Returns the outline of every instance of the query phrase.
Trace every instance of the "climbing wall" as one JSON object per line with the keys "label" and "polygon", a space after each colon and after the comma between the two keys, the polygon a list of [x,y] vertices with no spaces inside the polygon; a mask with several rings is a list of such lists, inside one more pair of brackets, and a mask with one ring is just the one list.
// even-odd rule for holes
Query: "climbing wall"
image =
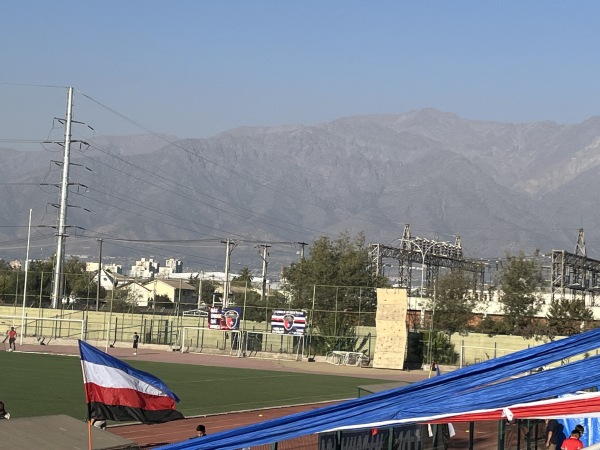
{"label": "climbing wall", "polygon": [[374,355],[373,367],[377,368],[398,369],[403,370],[406,357],[407,335],[406,317],[407,315],[407,298],[406,289],[377,289],[377,299],[376,330],[377,336]]}

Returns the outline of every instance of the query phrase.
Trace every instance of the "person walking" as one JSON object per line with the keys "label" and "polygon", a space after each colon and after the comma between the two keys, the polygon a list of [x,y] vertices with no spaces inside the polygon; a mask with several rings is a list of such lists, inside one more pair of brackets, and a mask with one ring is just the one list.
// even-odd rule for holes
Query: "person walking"
{"label": "person walking", "polygon": [[8,333],[9,347],[8,351],[10,352],[16,350],[16,346],[15,342],[16,342],[17,333],[14,328],[12,326]]}
{"label": "person walking", "polygon": [[139,341],[139,337],[137,333],[138,332],[134,332],[133,339],[133,347],[134,355],[137,355],[138,345]]}

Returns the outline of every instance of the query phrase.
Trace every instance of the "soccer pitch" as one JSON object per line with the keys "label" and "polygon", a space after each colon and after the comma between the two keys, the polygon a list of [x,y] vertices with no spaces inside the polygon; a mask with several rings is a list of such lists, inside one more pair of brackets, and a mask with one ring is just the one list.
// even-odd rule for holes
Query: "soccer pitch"
{"label": "soccer pitch", "polygon": [[[356,398],[358,385],[382,383],[387,381],[370,379],[313,374],[179,364],[160,363],[123,359],[130,365],[159,377],[182,399],[176,408],[186,416],[191,416],[278,406],[351,398]],[[0,364],[3,376],[0,392],[0,399],[14,418],[62,414],[84,420],[87,416],[80,361],[79,357],[69,356],[0,352]]]}

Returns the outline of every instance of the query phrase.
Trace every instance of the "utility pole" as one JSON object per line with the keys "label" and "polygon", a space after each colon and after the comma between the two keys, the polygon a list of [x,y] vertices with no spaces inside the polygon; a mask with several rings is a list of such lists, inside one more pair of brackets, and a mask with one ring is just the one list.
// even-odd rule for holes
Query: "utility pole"
{"label": "utility pole", "polygon": [[59,219],[57,234],[57,242],[56,257],[53,276],[54,282],[52,296],[52,308],[58,308],[59,300],[63,293],[63,276],[64,254],[65,241],[66,237],[67,207],[69,179],[70,155],[71,133],[72,111],[73,88],[69,87],[67,93],[67,104],[64,139],[64,150],[62,168],[62,176],[60,192]]}
{"label": "utility pole", "polygon": [[233,250],[238,244],[230,241],[232,240],[228,239],[227,240],[223,240],[220,242],[226,244],[225,274],[225,279],[223,289],[223,307],[229,307],[229,295],[230,289],[229,280],[230,260],[230,256]]}
{"label": "utility pole", "polygon": [[198,299],[197,308],[199,311],[202,307],[202,284],[204,273],[205,272],[201,271],[199,277],[199,282]]}
{"label": "utility pole", "polygon": [[[263,249],[261,257],[262,261],[262,280],[261,299],[261,303],[263,303],[265,299],[266,293],[266,279],[268,263],[268,248],[270,248],[270,245],[265,244],[263,245],[259,245],[258,247]],[[259,254],[260,256],[260,251]]]}
{"label": "utility pole", "polygon": [[100,291],[102,267],[102,246],[103,240],[101,239],[97,239],[99,246],[99,250],[98,277],[97,281],[96,302],[96,311],[99,311],[99,303]]}
{"label": "utility pole", "polygon": [[305,259],[305,246],[308,245],[307,243],[303,242],[299,242],[297,243],[301,246],[300,249],[300,257],[302,261]]}

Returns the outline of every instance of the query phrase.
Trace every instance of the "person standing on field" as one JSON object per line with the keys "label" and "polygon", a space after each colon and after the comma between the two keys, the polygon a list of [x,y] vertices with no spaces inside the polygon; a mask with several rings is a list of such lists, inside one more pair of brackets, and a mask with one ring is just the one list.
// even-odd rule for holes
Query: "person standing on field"
{"label": "person standing on field", "polygon": [[16,346],[15,342],[16,342],[17,333],[14,328],[12,326],[8,333],[9,347],[8,351],[14,351],[16,350]]}
{"label": "person standing on field", "polygon": [[133,345],[134,355],[137,355],[138,344],[139,342],[139,337],[137,333],[138,332],[134,332],[133,341]]}

